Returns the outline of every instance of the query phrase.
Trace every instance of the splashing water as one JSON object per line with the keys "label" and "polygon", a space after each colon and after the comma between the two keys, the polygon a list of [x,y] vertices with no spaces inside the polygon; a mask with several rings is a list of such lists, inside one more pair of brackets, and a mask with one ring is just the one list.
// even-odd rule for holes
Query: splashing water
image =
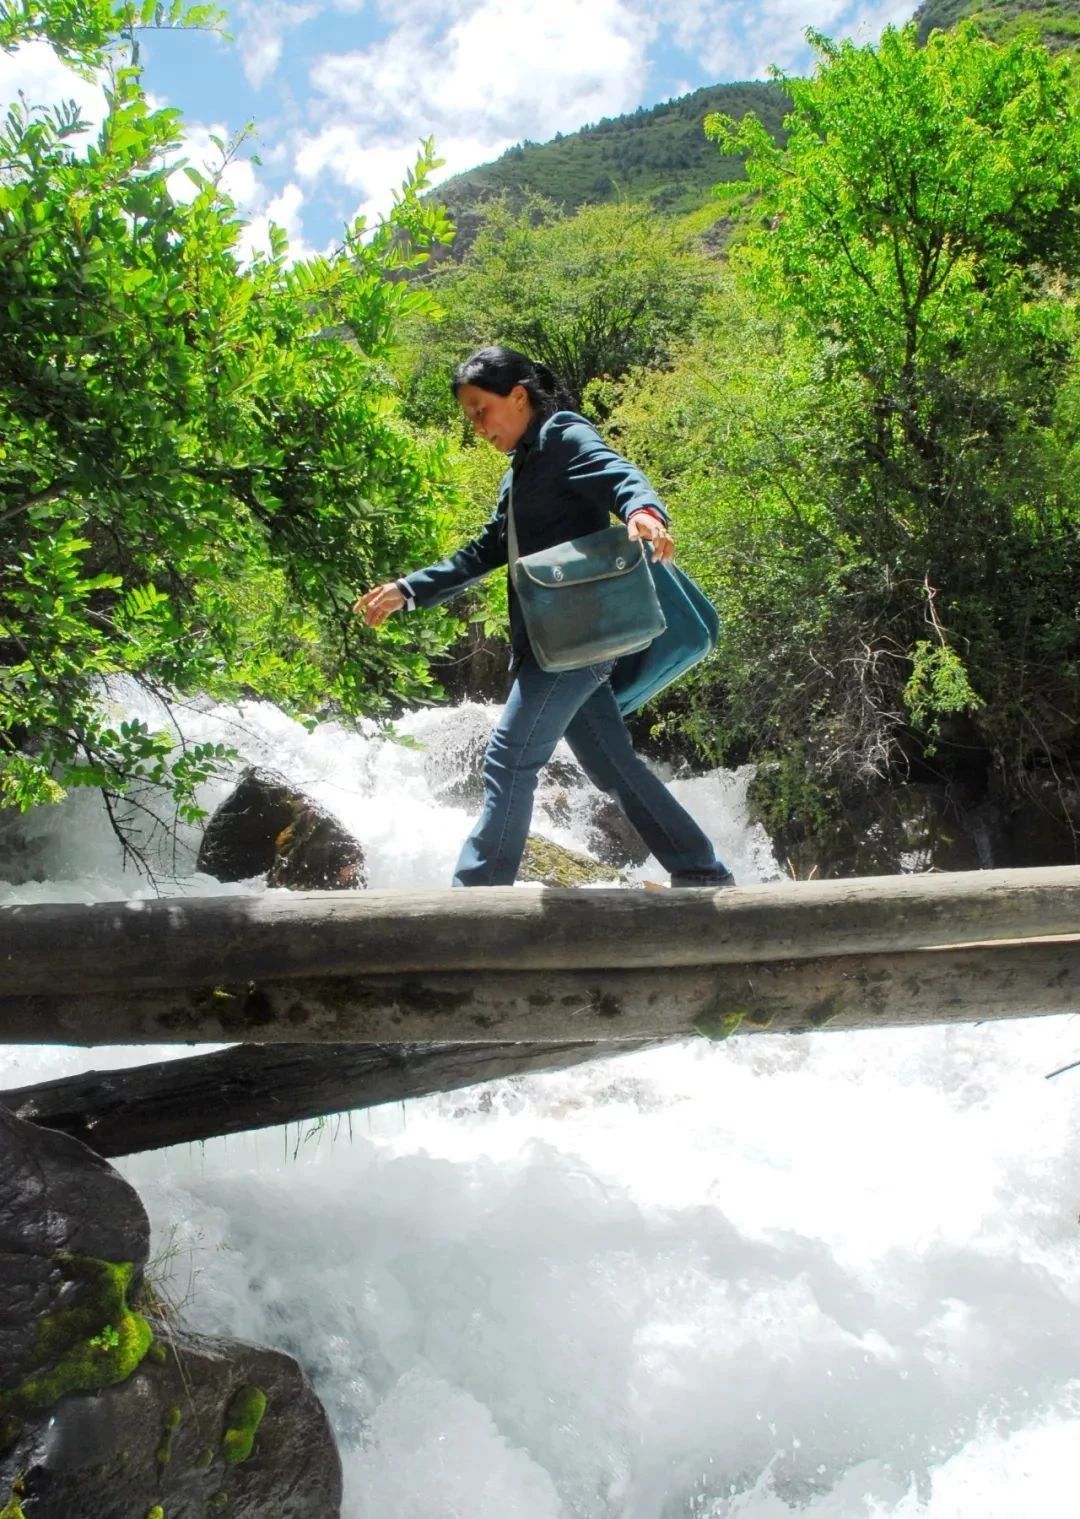
{"label": "splashing water", "polygon": [[[193,1327],[277,1345],[297,1355],[312,1375],[336,1427],[346,1473],[346,1519],[1038,1519],[1071,1519],[1080,1404],[1079,1076],[1043,1077],[1078,1053],[1074,1020],[1057,1018],[1011,1024],[696,1042],[305,1125],[121,1161],[150,1210],[163,1272]],[[471,814],[432,799],[430,763],[462,725],[490,722],[487,708],[421,713],[400,725],[413,748],[326,725],[310,734],[268,706],[191,711],[183,721],[188,737],[235,743],[248,762],[272,765],[339,817],[364,843],[372,887],[429,887],[446,883]],[[0,901],[103,900],[152,891],[146,881],[119,872],[119,852],[94,797],[78,794],[0,846]],[[746,821],[744,774],[720,774],[674,784],[743,881],[775,873],[765,838]],[[0,1086],[191,1052],[125,1048],[87,1051],[0,1047]],[[192,874],[197,834],[182,829],[177,847],[147,841],[162,890],[253,891]],[[161,716],[124,691],[116,699],[157,726]],[[558,837],[581,848],[574,816]],[[204,797],[211,809],[229,790],[223,782]],[[662,879],[654,864],[633,875]]]}

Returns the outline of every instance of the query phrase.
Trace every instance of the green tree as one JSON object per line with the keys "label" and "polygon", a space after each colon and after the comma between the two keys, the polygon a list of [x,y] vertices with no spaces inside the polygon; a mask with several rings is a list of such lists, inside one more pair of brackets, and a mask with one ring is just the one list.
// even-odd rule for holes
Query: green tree
{"label": "green tree", "polygon": [[388,366],[399,322],[428,301],[423,289],[400,278],[450,234],[444,214],[420,198],[436,160],[428,143],[389,220],[369,233],[358,223],[335,256],[289,265],[285,236],[275,228],[270,252],[244,264],[238,250],[243,224],[217,179],[187,168],[197,194],[185,205],[168,190],[182,128],[175,110],[151,110],[130,57],[134,25],[153,8],[71,3],[1,9],[0,40],[6,48],[43,35],[84,67],[108,66],[108,113],[96,142],[82,150],[76,109],[12,109],[0,127],[0,804],[34,805],[81,783],[119,792],[136,776],[165,784],[190,812],[195,784],[219,756],[204,749],[174,751],[168,735],[109,724],[98,702],[103,679],[126,672],[158,690],[264,694],[298,711],[375,711],[430,686],[424,654],[442,646],[439,622],[377,640],[348,613],[357,589],[435,551],[448,488],[443,448],[419,441],[397,414]]}
{"label": "green tree", "polygon": [[766,221],[734,254],[743,279],[812,357],[788,382],[809,420],[798,425],[802,479],[789,487],[782,537],[818,566],[816,591],[807,588],[818,626],[772,669],[789,696],[786,719],[768,735],[776,746],[804,744],[819,766],[841,776],[876,773],[944,749],[981,751],[1006,786],[1022,787],[1032,764],[1065,762],[1076,751],[1080,705],[1080,630],[1075,607],[1080,568],[1075,467],[1075,412],[1069,400],[1078,347],[1072,282],[1080,252],[1080,112],[1068,62],[1025,37],[1000,46],[964,25],[919,47],[915,27],[886,31],[877,47],[837,46],[813,34],[820,65],[812,79],[783,81],[794,102],[785,151],[758,125],[714,119],[709,128],[724,148],[745,151],[750,182],[765,196]]}
{"label": "green tree", "polygon": [[413,336],[418,372],[412,382],[412,403],[419,418],[445,420],[453,412],[447,389],[449,368],[477,346],[500,341],[550,365],[581,405],[591,383],[603,377],[617,378],[634,366],[661,363],[673,345],[693,330],[704,295],[716,281],[716,264],[693,250],[670,224],[644,206],[625,203],[588,207],[567,218],[550,203],[535,199],[525,211],[515,211],[504,201],[490,206],[480,231],[462,263],[440,268],[430,282],[442,313],[437,325],[426,324]]}

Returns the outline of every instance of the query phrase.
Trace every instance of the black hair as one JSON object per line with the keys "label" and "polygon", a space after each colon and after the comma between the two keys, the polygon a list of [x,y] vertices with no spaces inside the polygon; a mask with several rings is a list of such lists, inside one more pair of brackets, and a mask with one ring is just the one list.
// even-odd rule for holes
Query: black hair
{"label": "black hair", "polygon": [[544,418],[561,409],[574,409],[573,399],[568,390],[546,364],[534,361],[518,351],[498,345],[481,348],[453,370],[450,387],[456,396],[461,387],[468,385],[502,396],[509,395],[516,385],[523,385],[538,416]]}

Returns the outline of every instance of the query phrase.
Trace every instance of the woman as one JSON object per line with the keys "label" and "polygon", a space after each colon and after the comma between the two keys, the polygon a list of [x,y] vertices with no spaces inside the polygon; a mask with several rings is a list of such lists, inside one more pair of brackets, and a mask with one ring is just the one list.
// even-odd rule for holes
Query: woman
{"label": "woman", "polygon": [[[395,611],[436,605],[508,561],[506,513],[511,483],[519,554],[526,554],[608,527],[612,511],[626,524],[630,538],[650,541],[654,557],[662,563],[674,554],[666,515],[643,474],[605,445],[591,424],[567,407],[568,397],[550,370],[513,350],[490,346],[480,350],[453,372],[452,389],[477,434],[511,457],[493,517],[473,541],[444,561],[368,591],[354,604],[369,626],[378,627]],[[670,873],[672,886],[727,886],[735,883],[705,834],[634,751],[609,680],[615,662],[555,674],[542,671],[533,656],[511,579],[509,600],[514,683],[504,711],[484,755],[484,811],[463,848],[454,877],[454,886],[513,885],[524,850],[539,771],[564,736],[590,781],[615,797],[650,849]]]}

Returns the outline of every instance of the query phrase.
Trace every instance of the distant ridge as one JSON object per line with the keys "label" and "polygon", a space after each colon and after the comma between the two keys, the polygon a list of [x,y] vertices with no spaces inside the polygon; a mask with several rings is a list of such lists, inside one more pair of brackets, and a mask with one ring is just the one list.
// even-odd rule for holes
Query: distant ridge
{"label": "distant ridge", "polygon": [[[693,211],[708,203],[713,185],[744,178],[741,158],[721,155],[703,133],[703,120],[711,111],[739,118],[751,111],[758,116],[777,141],[783,137],[783,118],[791,103],[778,84],[750,81],[709,86],[659,105],[601,121],[542,144],[527,140],[507,150],[500,158],[443,181],[435,193],[449,209],[459,229],[452,256],[459,256],[473,239],[484,201],[503,194],[518,202],[538,193],[572,212],[584,205],[623,199],[645,200],[657,210],[674,213]],[[925,0],[913,17],[923,41],[933,29],[947,30],[965,18],[977,19],[994,36],[1006,37],[1024,25],[1036,25],[1049,47],[1080,48],[1080,0]]]}
{"label": "distant ridge", "polygon": [[978,20],[991,35],[1004,39],[1025,25],[1035,25],[1047,46],[1056,49],[1074,49],[1080,46],[1080,0],[925,0],[913,17],[919,27],[919,38],[924,41],[933,29],[946,30],[965,19]]}
{"label": "distant ridge", "polygon": [[449,207],[463,233],[481,203],[502,193],[519,200],[530,194],[541,194],[569,210],[617,199],[647,200],[659,210],[677,212],[695,209],[705,203],[714,184],[744,177],[741,159],[722,156],[704,134],[703,120],[711,112],[722,112],[737,118],[754,111],[777,139],[782,133],[782,119],[791,102],[775,83],[747,82],[710,86],[652,108],[601,121],[543,144],[526,141],[508,150],[497,160],[453,177],[439,186],[437,196]]}

